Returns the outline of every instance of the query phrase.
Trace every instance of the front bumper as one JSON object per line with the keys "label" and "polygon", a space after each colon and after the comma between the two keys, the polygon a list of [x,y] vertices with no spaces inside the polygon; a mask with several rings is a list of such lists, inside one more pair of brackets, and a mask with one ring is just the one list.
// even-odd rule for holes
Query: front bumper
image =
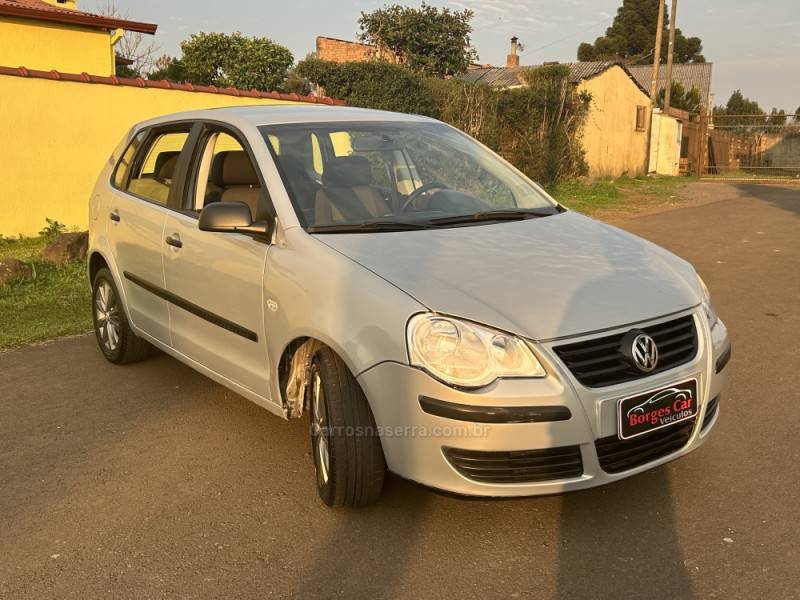
{"label": "front bumper", "polygon": [[[380,435],[388,468],[400,476],[436,488],[466,495],[485,496],[521,496],[555,494],[592,487],[619,480],[668,462],[692,451],[704,442],[717,422],[718,406],[705,418],[711,400],[720,397],[726,377],[726,370],[716,373],[717,360],[729,349],[725,325],[720,321],[709,331],[705,318],[695,314],[698,336],[698,353],[694,360],[667,371],[622,384],[592,389],[581,386],[557,358],[548,344],[535,345],[537,354],[548,372],[546,378],[500,380],[478,391],[458,390],[441,383],[419,369],[396,363],[382,363],[361,374],[358,379],[370,403]],[[613,473],[602,470],[595,441],[617,436],[616,404],[618,399],[679,382],[690,377],[698,380],[699,409],[685,443],[675,451],[630,469]],[[445,457],[450,448],[461,451],[506,452],[569,448],[580,452],[581,473],[543,481],[516,483],[488,483],[463,474]],[[492,407],[519,407],[512,414],[544,414],[542,422],[473,422],[451,417],[462,411],[452,411],[453,405],[463,405],[467,413],[483,405],[492,413]],[[421,408],[420,397],[437,400],[445,408],[432,415]],[[547,416],[559,413],[553,407],[559,407],[561,415],[557,420]],[[563,408],[570,410],[565,420]]]}

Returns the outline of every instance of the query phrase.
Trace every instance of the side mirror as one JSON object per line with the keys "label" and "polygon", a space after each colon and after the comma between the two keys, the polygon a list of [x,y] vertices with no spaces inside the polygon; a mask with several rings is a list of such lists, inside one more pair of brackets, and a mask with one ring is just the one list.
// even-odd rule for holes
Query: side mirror
{"label": "side mirror", "polygon": [[268,237],[271,233],[271,224],[267,221],[253,222],[250,208],[244,202],[215,202],[205,207],[200,213],[198,226],[201,231],[218,232],[255,234]]}

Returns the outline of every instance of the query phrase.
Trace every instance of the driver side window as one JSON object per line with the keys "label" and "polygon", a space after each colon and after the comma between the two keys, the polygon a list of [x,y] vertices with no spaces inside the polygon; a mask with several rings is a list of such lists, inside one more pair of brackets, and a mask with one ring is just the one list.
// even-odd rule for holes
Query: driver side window
{"label": "driver side window", "polygon": [[211,132],[205,142],[204,149],[198,166],[195,192],[192,209],[198,212],[211,203],[220,202],[243,202],[249,207],[254,221],[266,218],[267,204],[255,166],[247,151],[236,138],[225,132]]}

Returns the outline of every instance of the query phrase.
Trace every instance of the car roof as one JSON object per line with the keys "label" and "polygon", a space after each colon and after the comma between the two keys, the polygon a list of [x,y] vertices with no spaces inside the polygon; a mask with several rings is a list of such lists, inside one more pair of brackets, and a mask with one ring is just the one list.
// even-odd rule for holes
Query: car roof
{"label": "car roof", "polygon": [[139,128],[175,121],[196,120],[210,120],[241,124],[245,122],[252,126],[299,123],[351,122],[387,121],[398,122],[436,122],[428,117],[378,110],[337,106],[306,104],[273,104],[271,105],[254,105],[208,109],[168,114],[140,123]]}

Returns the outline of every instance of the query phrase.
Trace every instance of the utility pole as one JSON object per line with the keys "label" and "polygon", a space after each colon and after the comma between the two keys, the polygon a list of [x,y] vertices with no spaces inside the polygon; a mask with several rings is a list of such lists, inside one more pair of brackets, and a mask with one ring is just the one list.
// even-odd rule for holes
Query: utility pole
{"label": "utility pole", "polygon": [[663,25],[665,9],[665,4],[666,0],[659,0],[659,6],[658,21],[655,41],[653,70],[650,91],[651,107],[655,107],[658,90],[658,79],[660,64],[660,58],[662,41]]}
{"label": "utility pole", "polygon": [[671,91],[674,45],[676,24],[677,4],[677,0],[672,0],[670,15],[669,14],[670,22],[668,52],[666,71],[665,84],[664,113],[668,114],[670,109]]}

